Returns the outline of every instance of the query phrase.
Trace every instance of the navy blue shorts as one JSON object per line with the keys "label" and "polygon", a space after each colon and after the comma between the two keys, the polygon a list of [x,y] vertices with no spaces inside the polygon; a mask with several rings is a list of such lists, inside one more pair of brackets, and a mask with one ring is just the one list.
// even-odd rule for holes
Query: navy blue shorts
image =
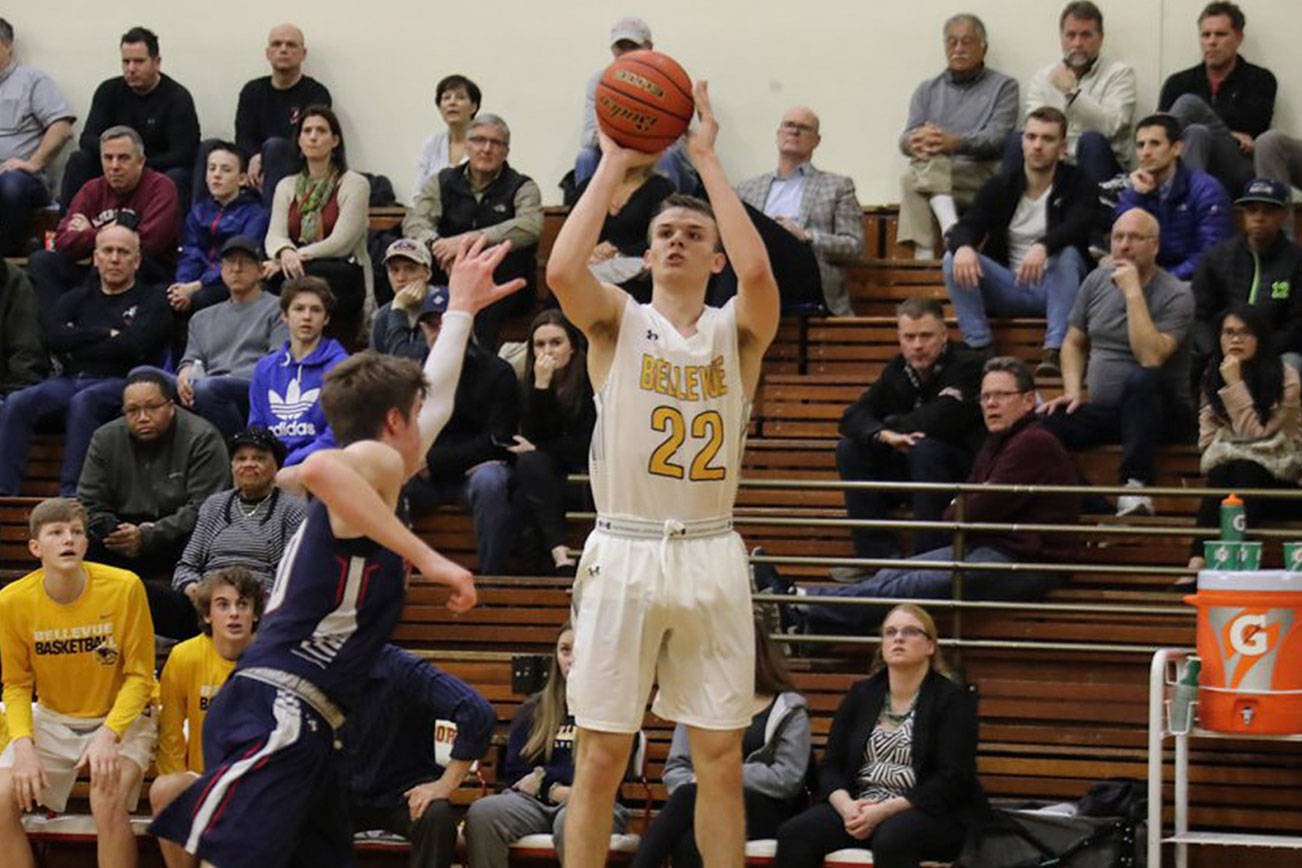
{"label": "navy blue shorts", "polygon": [[354,863],[340,751],[336,749],[333,730],[312,707],[287,691],[253,679],[232,676],[214,698],[203,727],[205,773],[164,810],[151,824],[150,831],[219,868],[301,866],[348,866]]}

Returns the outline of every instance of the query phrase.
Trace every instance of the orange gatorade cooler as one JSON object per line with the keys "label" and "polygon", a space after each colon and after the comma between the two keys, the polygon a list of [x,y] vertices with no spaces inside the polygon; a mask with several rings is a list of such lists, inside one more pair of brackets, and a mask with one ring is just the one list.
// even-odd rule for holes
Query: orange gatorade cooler
{"label": "orange gatorade cooler", "polygon": [[1198,606],[1197,651],[1203,662],[1200,679],[1199,722],[1207,730],[1261,734],[1302,734],[1302,573],[1277,570],[1250,571],[1202,571],[1198,576],[1198,594],[1184,597],[1185,602]]}

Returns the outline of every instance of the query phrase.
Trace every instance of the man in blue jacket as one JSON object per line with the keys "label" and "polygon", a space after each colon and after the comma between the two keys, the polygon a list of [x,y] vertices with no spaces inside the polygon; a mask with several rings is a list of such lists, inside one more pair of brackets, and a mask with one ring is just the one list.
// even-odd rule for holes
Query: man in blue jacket
{"label": "man in blue jacket", "polygon": [[319,400],[325,374],[349,355],[335,339],[322,336],[336,300],[325,280],[311,276],[304,276],[287,282],[281,290],[280,305],[290,336],[281,348],[262,358],[255,367],[249,388],[250,407],[248,426],[263,425],[287,446],[288,454],[283,466],[297,465],[315,450],[334,446],[334,441]]}
{"label": "man in blue jacket", "polygon": [[1142,208],[1157,218],[1160,228],[1160,243],[1157,264],[1179,280],[1189,281],[1207,249],[1233,234],[1232,206],[1228,194],[1219,181],[1203,171],[1185,166],[1180,159],[1181,146],[1179,122],[1170,114],[1153,114],[1139,121],[1136,127],[1136,153],[1139,166],[1130,176],[1128,188],[1121,193],[1113,214],[1113,220],[1132,208]]}

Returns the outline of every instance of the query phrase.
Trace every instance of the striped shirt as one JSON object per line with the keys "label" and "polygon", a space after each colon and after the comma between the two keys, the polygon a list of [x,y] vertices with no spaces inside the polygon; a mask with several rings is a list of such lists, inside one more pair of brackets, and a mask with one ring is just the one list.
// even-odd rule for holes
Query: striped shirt
{"label": "striped shirt", "polygon": [[235,490],[218,492],[208,497],[200,508],[195,528],[174,572],[173,588],[180,591],[187,585],[198,581],[209,571],[237,566],[247,568],[260,578],[269,591],[287,542],[304,519],[305,503],[301,498],[274,488],[269,497],[255,508],[241,500]]}

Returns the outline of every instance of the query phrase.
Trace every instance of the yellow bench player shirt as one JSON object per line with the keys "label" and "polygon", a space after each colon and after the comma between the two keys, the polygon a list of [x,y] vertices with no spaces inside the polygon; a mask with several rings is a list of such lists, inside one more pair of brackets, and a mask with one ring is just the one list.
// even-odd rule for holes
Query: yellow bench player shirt
{"label": "yellow bench player shirt", "polygon": [[161,709],[159,721],[159,739],[156,763],[159,774],[172,774],[188,770],[198,773],[204,772],[202,741],[202,729],[209,703],[233,670],[236,662],[220,657],[210,636],[200,635],[180,643],[173,648],[161,674]]}

